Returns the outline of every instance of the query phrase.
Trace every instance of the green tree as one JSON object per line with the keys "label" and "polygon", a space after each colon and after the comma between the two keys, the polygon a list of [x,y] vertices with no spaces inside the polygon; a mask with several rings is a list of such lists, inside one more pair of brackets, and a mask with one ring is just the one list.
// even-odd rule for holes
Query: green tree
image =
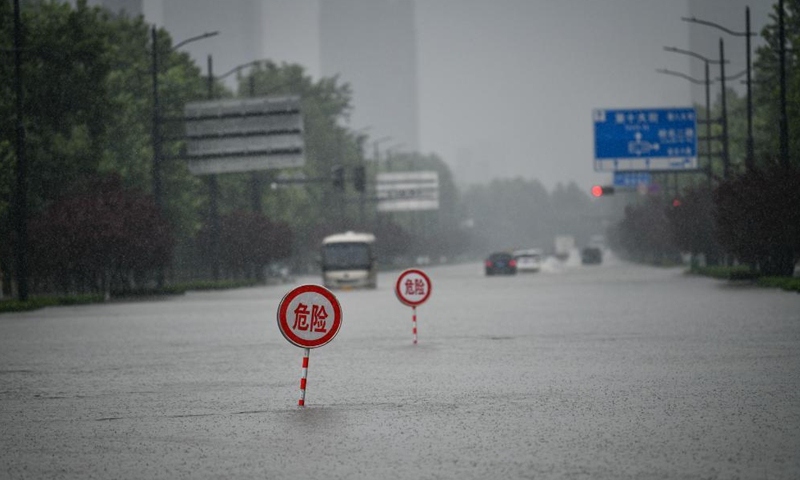
{"label": "green tree", "polygon": [[[111,16],[102,8],[89,6],[82,0],[75,7],[63,2],[49,1],[25,2],[22,11],[24,101],[30,213],[33,217],[59,199],[70,185],[99,173],[117,173],[125,186],[147,192],[151,190],[153,97],[151,52],[156,48],[160,59],[158,67],[162,118],[180,117],[185,102],[199,97],[204,90],[200,71],[186,54],[175,52],[167,32],[159,30],[156,45],[151,45],[149,28],[141,18]],[[163,178],[166,214],[179,235],[190,238],[200,226],[199,181],[189,173],[184,162],[169,159],[179,154],[182,142],[168,139],[163,145]],[[11,82],[0,82],[0,221],[0,261],[6,266],[11,253],[6,240],[11,236],[9,208],[13,185],[15,155],[12,151],[15,116]],[[0,49],[12,51],[13,11],[8,1],[0,4]],[[162,129],[165,139],[178,138],[183,134],[178,122],[164,122]],[[1,62],[0,67],[3,78],[12,78],[13,62]]]}
{"label": "green tree", "polygon": [[717,232],[715,226],[715,206],[713,198],[713,191],[706,186],[685,189],[683,194],[674,200],[672,205],[667,210],[667,218],[669,222],[673,242],[681,251],[691,253],[693,262],[697,260],[700,254],[704,254],[707,265],[714,265],[718,263],[720,247],[717,242]]}
{"label": "green tree", "polygon": [[[105,49],[108,33],[108,16],[100,9],[87,7],[86,2],[79,2],[75,8],[60,2],[36,2],[21,12],[23,45],[22,63],[24,118],[29,179],[29,201],[33,212],[41,209],[73,182],[96,171],[107,140],[105,128],[113,113],[108,107],[105,79],[112,67]],[[15,96],[10,82],[1,82],[0,109],[0,143],[10,146],[13,142],[15,115],[14,108]],[[13,11],[8,1],[0,3],[0,48],[12,52]],[[12,79],[13,62],[3,62],[3,78]],[[6,154],[1,157],[4,163],[12,160],[13,156]]]}
{"label": "green tree", "polygon": [[137,279],[141,280],[146,272],[169,262],[173,243],[170,226],[163,219],[152,198],[134,190],[124,188],[118,174],[84,179],[73,185],[70,191],[40,214],[33,218],[29,226],[31,242],[32,273],[41,288],[49,286],[46,290],[59,289],[66,292],[84,289],[109,292],[114,285],[118,289],[135,287]]}
{"label": "green tree", "polygon": [[[271,262],[288,258],[291,254],[292,234],[290,227],[285,222],[275,223],[258,213],[243,211],[235,211],[223,216],[220,220],[220,258],[221,264],[228,277],[235,278],[245,276],[256,279],[259,270],[263,268]],[[212,250],[211,230],[205,225],[198,233],[196,239],[200,255],[207,256],[215,254]]]}
{"label": "green tree", "polygon": [[780,276],[793,276],[795,263],[800,256],[800,169],[775,166],[762,169],[757,169],[735,177],[721,184],[714,194],[717,207],[716,222],[719,233],[719,241],[742,262],[753,264],[765,275]]}
{"label": "green tree", "polygon": [[677,261],[679,254],[679,250],[670,231],[667,215],[668,208],[660,197],[651,197],[641,204],[626,206],[624,219],[617,225],[616,230],[612,236],[615,240],[617,248],[627,257],[637,261],[658,264]]}
{"label": "green tree", "polygon": [[[295,235],[295,252],[315,252],[323,236],[356,223],[358,212],[357,204],[349,201],[333,188],[330,178],[331,166],[342,165],[349,176],[355,166],[363,162],[359,136],[341,124],[348,120],[352,108],[350,87],[335,77],[313,80],[300,65],[264,62],[255,65],[248,76],[239,78],[239,95],[298,95],[302,100],[302,110],[304,121],[305,165],[300,171],[309,181],[304,184],[275,184],[276,188],[263,188],[262,198],[265,214],[277,221],[289,222]],[[226,175],[223,186],[224,210],[249,208],[251,174]],[[265,172],[266,185],[279,181],[275,172]],[[349,189],[344,194],[354,196],[354,191]]]}
{"label": "green tree", "polygon": [[[756,156],[756,161],[762,166],[779,163],[779,142],[778,129],[780,116],[778,6],[776,1],[773,12],[770,16],[771,23],[765,26],[761,34],[766,43],[756,51],[754,66],[754,76],[753,91],[756,116],[754,120]],[[790,163],[797,164],[800,157],[800,137],[795,133],[800,131],[800,49],[800,0],[785,0],[786,65],[787,91],[787,113],[789,132]]]}

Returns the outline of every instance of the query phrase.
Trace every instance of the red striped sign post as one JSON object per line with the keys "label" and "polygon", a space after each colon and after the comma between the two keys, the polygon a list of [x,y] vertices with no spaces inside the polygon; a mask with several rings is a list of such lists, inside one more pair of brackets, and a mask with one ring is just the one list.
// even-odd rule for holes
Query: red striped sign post
{"label": "red striped sign post", "polygon": [[305,401],[308,369],[310,349],[322,346],[330,342],[337,334],[341,325],[342,315],[341,306],[333,293],[320,285],[307,284],[295,288],[286,294],[281,301],[278,308],[277,319],[279,329],[286,340],[295,345],[304,349],[300,386],[300,398],[298,402],[298,406],[305,406]]}
{"label": "red striped sign post", "polygon": [[395,288],[395,292],[401,303],[412,307],[412,324],[413,344],[417,344],[417,320],[416,307],[427,301],[430,295],[432,286],[430,278],[421,270],[417,269],[407,269],[401,273],[398,277]]}

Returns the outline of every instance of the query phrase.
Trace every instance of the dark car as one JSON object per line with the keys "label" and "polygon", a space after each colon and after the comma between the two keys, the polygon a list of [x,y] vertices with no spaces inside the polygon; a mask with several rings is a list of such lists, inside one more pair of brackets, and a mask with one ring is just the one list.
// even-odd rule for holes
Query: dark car
{"label": "dark car", "polygon": [[517,273],[517,264],[516,260],[512,254],[505,252],[498,252],[496,253],[492,253],[485,261],[485,269],[486,275],[496,275],[498,274],[513,275]]}
{"label": "dark car", "polygon": [[602,263],[602,250],[597,247],[587,247],[582,250],[581,256],[583,264],[598,264]]}

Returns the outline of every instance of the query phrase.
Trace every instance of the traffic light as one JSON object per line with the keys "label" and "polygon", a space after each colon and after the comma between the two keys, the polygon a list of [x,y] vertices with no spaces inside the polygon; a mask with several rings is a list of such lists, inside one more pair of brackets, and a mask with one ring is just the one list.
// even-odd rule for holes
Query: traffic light
{"label": "traffic light", "polygon": [[365,192],[366,182],[366,174],[364,165],[359,165],[354,168],[354,177],[353,179],[355,190],[361,193]]}
{"label": "traffic light", "polygon": [[612,186],[608,186],[594,185],[591,190],[592,196],[596,197],[600,197],[614,194],[615,188]]}
{"label": "traffic light", "polygon": [[335,189],[340,190],[344,190],[345,185],[344,180],[344,167],[340,165],[336,165],[331,168],[332,183]]}

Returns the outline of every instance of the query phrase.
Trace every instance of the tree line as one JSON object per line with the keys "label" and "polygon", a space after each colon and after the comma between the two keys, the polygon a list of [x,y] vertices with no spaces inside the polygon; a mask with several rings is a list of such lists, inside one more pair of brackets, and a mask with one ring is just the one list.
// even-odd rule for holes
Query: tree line
{"label": "tree line", "polygon": [[[337,77],[313,79],[299,65],[257,61],[238,72],[234,90],[207,74],[176,46],[168,31],[157,29],[154,42],[151,27],[140,17],[117,16],[80,0],[75,4],[25,1],[21,14],[23,115],[27,169],[27,251],[33,292],[125,291],[153,285],[160,270],[171,283],[200,279],[258,279],[270,262],[291,262],[295,268],[313,270],[319,241],[327,234],[350,229],[372,231],[378,236],[383,264],[424,254],[438,258],[482,255],[492,250],[549,246],[556,234],[575,234],[579,244],[606,230],[616,247],[632,258],[654,259],[689,251],[711,263],[733,259],[769,273],[788,274],[800,250],[797,156],[793,154],[789,167],[782,167],[775,130],[780,113],[776,83],[777,25],[769,24],[762,33],[768,43],[756,53],[754,84],[756,169],[744,171],[744,99],[729,91],[732,177],[724,178],[717,160],[703,178],[680,177],[675,196],[654,197],[627,206],[619,221],[609,207],[593,201],[574,184],[560,185],[550,193],[537,180],[500,179],[460,191],[446,163],[439,156],[407,151],[384,157],[367,155],[368,137],[345,126],[354,107],[349,83]],[[293,172],[267,171],[219,175],[214,181],[191,174],[181,157],[185,148],[181,118],[185,103],[201,99],[294,94],[301,97],[305,131],[305,166]],[[16,129],[13,12],[12,2],[0,2],[0,76],[0,137],[0,278],[5,295],[11,295],[19,245],[15,221],[17,155],[14,146]],[[434,170],[440,174],[440,210],[383,214],[375,210],[374,175],[387,170]],[[791,132],[800,127],[797,62],[800,0],[789,0],[786,7],[789,78],[788,116]],[[163,203],[157,206],[153,196],[154,126],[161,132]],[[153,49],[157,55],[158,111],[154,116]],[[357,188],[355,171],[364,168],[367,188]],[[345,181],[334,185],[331,168],[342,167]],[[790,152],[800,150],[800,136],[791,136]],[[721,106],[717,100],[711,117],[719,118]],[[213,209],[219,209],[218,225],[212,225]],[[286,172],[305,181],[285,179]]]}
{"label": "tree line", "polygon": [[[754,273],[767,276],[791,276],[800,254],[800,134],[800,62],[800,0],[786,0],[784,12],[786,83],[786,103],[781,102],[779,76],[779,9],[775,4],[770,23],[760,33],[765,42],[755,53],[752,89],[754,140],[754,166],[746,169],[746,101],[732,89],[727,90],[730,145],[729,156],[730,174],[725,177],[722,163],[715,153],[720,151],[721,125],[714,123],[710,136],[715,139],[712,153],[705,151],[704,141],[700,145],[700,158],[712,157],[712,161],[702,176],[683,175],[673,180],[677,186],[662,196],[650,198],[626,207],[624,218],[610,231],[616,247],[633,259],[656,262],[677,258],[681,252],[690,253],[695,261],[713,265],[737,263],[750,266]],[[788,128],[788,155],[782,153],[779,139],[782,105],[785,109]],[[711,111],[712,120],[722,118],[722,104],[719,96]],[[669,174],[660,174],[659,181],[665,185],[669,183]],[[698,118],[706,118],[705,109],[698,106]]]}
{"label": "tree line", "polygon": [[[426,248],[438,253],[455,251],[464,246],[456,218],[459,200],[450,170],[440,158],[411,152],[390,158],[370,158],[366,151],[368,137],[345,126],[353,108],[351,86],[338,77],[312,79],[300,65],[260,61],[238,70],[234,89],[196,65],[163,28],[154,31],[141,17],[119,16],[81,0],[74,4],[52,1],[23,2],[21,13],[21,75],[17,77],[13,60],[15,28],[13,1],[0,1],[0,76],[0,125],[0,282],[5,295],[13,294],[17,252],[25,250],[29,284],[34,293],[120,292],[152,287],[162,273],[169,283],[206,279],[259,279],[270,262],[292,262],[298,269],[310,269],[323,236],[348,229],[374,231],[380,239],[381,256],[387,260]],[[192,176],[182,155],[186,147],[181,119],[187,101],[290,94],[301,97],[304,122],[305,166],[293,171],[265,171],[206,176]],[[442,209],[435,214],[381,215],[376,212],[373,185],[376,172],[390,168],[438,170]],[[16,175],[20,168],[15,144],[18,118],[24,128],[25,190],[18,188]],[[159,148],[161,201],[155,202],[154,149]],[[22,116],[17,116],[15,79],[22,78]],[[27,241],[20,238],[17,220],[24,216]],[[344,183],[333,182],[332,168],[342,168]],[[366,180],[356,189],[355,172],[364,172]],[[24,198],[25,214],[19,215],[20,198]]]}

